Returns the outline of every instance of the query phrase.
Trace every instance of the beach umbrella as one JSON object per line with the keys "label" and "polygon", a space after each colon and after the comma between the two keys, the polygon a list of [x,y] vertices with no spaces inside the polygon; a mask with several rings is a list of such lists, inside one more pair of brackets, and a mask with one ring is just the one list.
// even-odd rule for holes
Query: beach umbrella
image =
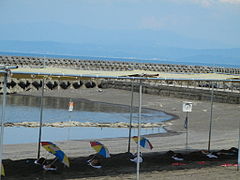
{"label": "beach umbrella", "polygon": [[5,176],[5,172],[3,164],[2,163],[1,170],[1,175],[4,176]]}
{"label": "beach umbrella", "polygon": [[[144,137],[140,137],[140,146],[144,147],[142,148],[152,149],[153,147],[149,140],[148,139]],[[135,142],[138,143],[138,137],[136,136],[134,136],[132,137]]]}
{"label": "beach umbrella", "polygon": [[67,156],[65,154],[58,146],[51,142],[41,142],[42,147],[44,148],[50,153],[56,156],[56,158],[68,167],[70,166],[69,160]]}
{"label": "beach umbrella", "polygon": [[106,158],[109,158],[110,156],[108,149],[102,144],[100,142],[96,141],[91,141],[90,144],[93,149],[99,154]]}

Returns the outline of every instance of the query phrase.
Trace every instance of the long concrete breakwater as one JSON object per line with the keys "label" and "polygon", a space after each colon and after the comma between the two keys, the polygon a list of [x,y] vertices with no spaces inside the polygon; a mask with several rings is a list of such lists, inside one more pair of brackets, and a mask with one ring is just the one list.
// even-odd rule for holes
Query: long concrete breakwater
{"label": "long concrete breakwater", "polygon": [[[4,56],[0,56],[0,65],[17,65],[21,67],[33,68],[42,68],[43,66],[62,67],[72,69],[77,69],[107,71],[128,71],[130,72],[134,69],[138,69],[151,71],[175,73],[211,73],[215,72],[222,73],[228,73],[239,74],[240,69],[236,68],[209,67],[207,66],[193,66],[181,65],[141,63],[121,62],[104,61],[82,60],[61,59],[28,57]],[[214,87],[214,101],[219,102],[239,104],[240,102],[239,96],[240,88],[240,83],[222,82],[216,82],[212,83],[208,81],[190,81],[186,82],[182,81],[168,81],[164,80],[155,82],[147,80],[143,82],[143,89],[144,93],[166,96],[182,98],[202,100],[209,100],[211,96],[211,87]],[[96,88],[99,90],[106,88],[112,88],[130,90],[132,82],[128,80],[110,80],[102,79],[80,80],[58,80],[46,79],[45,84],[45,90],[63,90],[71,88],[73,89],[92,88]],[[24,91],[35,91],[40,89],[43,85],[43,81],[38,79],[21,79],[11,78],[7,84],[9,94],[10,93],[16,93]],[[3,82],[0,78],[0,93],[2,92]],[[135,92],[138,88],[138,82],[134,82]]]}
{"label": "long concrete breakwater", "polygon": [[41,67],[45,66],[52,67],[60,67],[77,69],[88,70],[96,70],[103,71],[101,70],[110,71],[121,71],[142,70],[151,71],[177,73],[219,73],[240,74],[240,68],[230,68],[218,67],[202,66],[190,65],[168,64],[144,63],[128,62],[112,61],[90,60],[69,59],[57,58],[46,58],[15,56],[6,56],[0,55],[0,64],[5,65],[17,65],[21,67]]}

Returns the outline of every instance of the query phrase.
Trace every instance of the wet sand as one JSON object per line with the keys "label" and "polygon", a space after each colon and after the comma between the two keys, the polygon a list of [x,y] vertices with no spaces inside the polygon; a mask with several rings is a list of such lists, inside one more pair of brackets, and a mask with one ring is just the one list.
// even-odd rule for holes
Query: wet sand
{"label": "wet sand", "polygon": [[[164,111],[168,113],[176,115],[176,119],[166,122],[165,127],[169,132],[165,134],[159,134],[149,135],[148,138],[154,146],[153,150],[142,149],[143,154],[159,153],[163,153],[169,150],[185,150],[185,130],[183,126],[186,114],[182,112],[182,105],[183,101],[189,101],[186,99],[180,99],[143,94],[143,102],[141,106]],[[157,157],[153,155],[154,158],[146,159],[145,160],[141,169],[144,173],[141,173],[142,179],[204,179],[226,179],[230,174],[230,179],[236,179],[238,174],[233,167],[219,167],[219,163],[231,162],[236,164],[236,157],[230,160],[224,159],[210,166],[207,165],[194,167],[190,166],[183,167],[179,166],[173,168],[168,163],[160,164],[161,160],[154,163],[151,162]],[[214,103],[211,150],[228,149],[231,147],[237,147],[238,143],[239,113],[239,105],[233,104]],[[208,139],[210,112],[210,102],[193,101],[193,112],[189,114],[189,149],[196,150],[207,149],[208,145]],[[63,91],[49,91],[44,94],[47,96],[70,97],[77,101],[83,98],[90,100],[117,104],[130,105],[131,93],[123,90],[109,89],[103,89],[102,93],[95,89],[82,89],[78,91],[72,89]],[[66,179],[77,179],[77,171],[83,171],[79,177],[84,179],[135,179],[135,165],[130,168],[124,164],[121,164],[125,167],[118,166],[117,168],[109,167],[105,167],[95,174],[96,169],[88,171],[94,174],[90,175],[78,166],[76,172],[64,169],[60,174]],[[81,139],[73,141],[56,142],[61,149],[74,161],[81,157],[86,158],[90,155],[95,153],[89,144],[88,140]],[[36,158],[37,144],[20,144],[18,145],[4,145],[4,159],[18,160],[30,158]],[[98,139],[109,148],[110,153],[114,154],[125,153],[127,149],[128,138],[122,138],[110,139]],[[134,105],[138,107],[138,93],[134,93]],[[131,152],[136,152],[136,144],[132,141],[131,146]],[[40,95],[40,92],[25,92],[26,95]],[[51,175],[51,179],[60,179],[60,176]],[[17,174],[11,175],[12,179],[17,178]],[[41,151],[42,155],[48,154],[42,149]],[[43,176],[37,178],[47,178],[46,172]],[[67,171],[74,173],[72,176]],[[53,158],[51,155],[47,157]],[[74,166],[70,168],[75,169]]]}

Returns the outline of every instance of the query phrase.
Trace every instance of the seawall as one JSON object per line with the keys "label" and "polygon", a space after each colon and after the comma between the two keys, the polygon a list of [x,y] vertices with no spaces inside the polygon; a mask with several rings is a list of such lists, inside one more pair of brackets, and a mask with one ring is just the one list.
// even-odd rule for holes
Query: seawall
{"label": "seawall", "polygon": [[170,64],[166,64],[144,63],[124,62],[114,61],[87,60],[72,59],[54,58],[46,58],[30,57],[8,56],[0,56],[0,64],[5,65],[17,65],[23,67],[41,67],[45,66],[54,67],[59,67],[79,69],[88,70],[95,70],[118,71],[142,70],[151,71],[166,72],[189,73],[214,73],[212,72],[219,73],[240,74],[240,68],[230,68],[218,67],[202,66],[184,65]]}

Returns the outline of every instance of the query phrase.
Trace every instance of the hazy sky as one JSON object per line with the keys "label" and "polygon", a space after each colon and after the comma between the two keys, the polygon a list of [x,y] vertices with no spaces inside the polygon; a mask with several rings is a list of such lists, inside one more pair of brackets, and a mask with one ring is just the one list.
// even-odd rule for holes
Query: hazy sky
{"label": "hazy sky", "polygon": [[[236,47],[240,47],[240,0],[0,0],[0,28],[4,30],[0,36],[0,40],[25,40],[29,41],[34,40],[54,41],[65,42],[78,42],[78,39],[70,38],[66,38],[72,31],[72,29],[91,29],[91,32],[105,31],[131,31],[131,32],[144,30],[163,31],[171,32],[181,36],[184,36],[189,38],[204,39],[218,42],[224,46],[229,48]],[[27,35],[21,35],[23,26],[27,29],[29,25],[39,27],[31,31],[27,31]],[[40,35],[43,31],[38,25],[46,25],[51,27],[46,31],[50,34],[48,36]],[[58,27],[62,27],[66,30],[58,35],[54,36],[54,26]],[[7,33],[10,28],[14,28],[14,33]]]}

